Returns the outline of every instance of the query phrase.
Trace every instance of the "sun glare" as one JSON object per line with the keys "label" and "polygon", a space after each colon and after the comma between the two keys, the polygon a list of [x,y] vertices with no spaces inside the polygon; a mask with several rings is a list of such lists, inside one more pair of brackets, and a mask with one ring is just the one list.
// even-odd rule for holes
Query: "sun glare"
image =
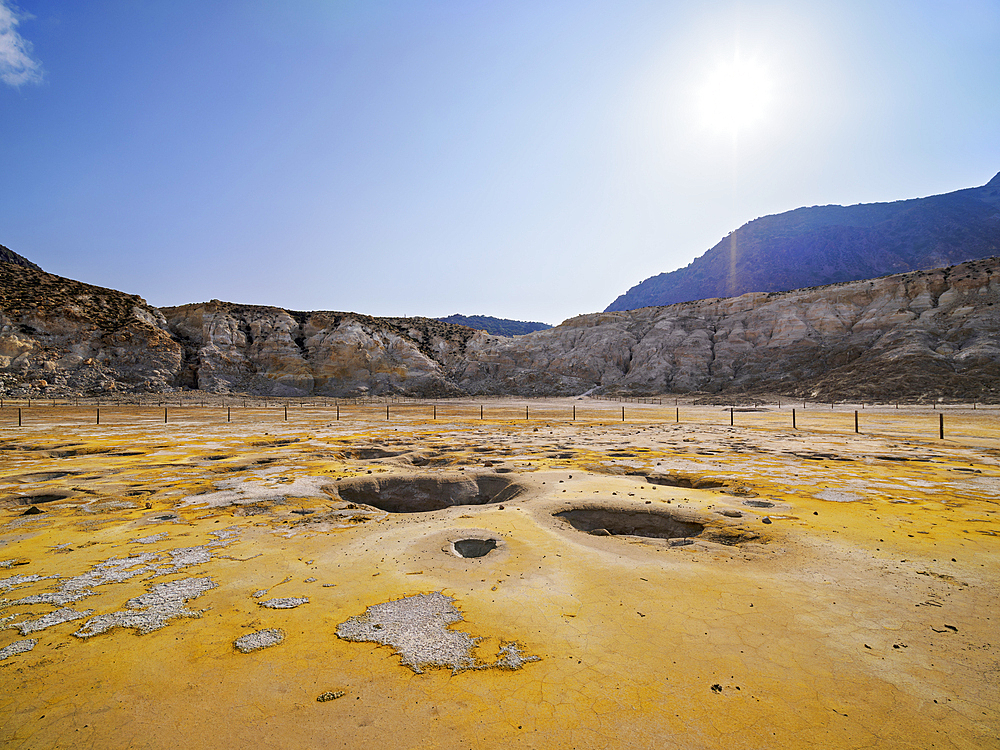
{"label": "sun glare", "polygon": [[711,128],[736,134],[760,122],[764,119],[773,94],[773,82],[766,67],[754,59],[743,59],[737,55],[732,60],[719,63],[706,78],[698,92],[698,107],[704,124]]}

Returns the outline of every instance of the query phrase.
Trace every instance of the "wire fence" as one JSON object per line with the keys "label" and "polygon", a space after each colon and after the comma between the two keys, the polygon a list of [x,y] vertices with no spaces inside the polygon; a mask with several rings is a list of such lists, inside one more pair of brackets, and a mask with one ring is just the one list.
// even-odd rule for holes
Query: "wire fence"
{"label": "wire fence", "polygon": [[891,436],[903,438],[964,438],[978,441],[995,437],[1000,426],[1000,408],[977,405],[923,406],[828,404],[801,402],[744,407],[723,407],[649,399],[622,402],[605,399],[579,399],[531,400],[505,398],[424,400],[399,398],[377,399],[220,399],[213,403],[190,398],[173,401],[149,399],[149,403],[92,399],[30,400],[0,402],[0,431],[13,436],[18,428],[50,428],[92,425],[107,428],[132,426],[181,425],[187,427],[215,425],[281,425],[311,427],[332,423],[503,423],[515,425],[558,423],[648,426],[677,424],[782,431],[800,435],[824,433]]}

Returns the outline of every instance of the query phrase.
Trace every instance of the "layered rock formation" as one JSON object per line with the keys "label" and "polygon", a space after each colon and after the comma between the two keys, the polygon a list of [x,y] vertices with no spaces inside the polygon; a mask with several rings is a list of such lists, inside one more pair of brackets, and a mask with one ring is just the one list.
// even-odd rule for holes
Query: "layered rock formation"
{"label": "layered rock formation", "polygon": [[296,312],[275,308],[214,302],[162,309],[168,324],[185,349],[185,366],[179,380],[186,386],[213,391],[244,391],[283,395],[355,395],[401,393],[422,396],[460,395],[460,391],[446,379],[446,367],[464,356],[466,342],[475,335],[471,329],[425,318],[378,318],[350,313],[330,312]]}
{"label": "layered rock formation", "polygon": [[698,391],[711,393],[768,392],[819,398],[889,398],[905,396],[995,398],[1000,395],[1000,258],[990,258],[941,269],[781,293],[759,293],[622,312],[591,314],[572,319],[555,328],[510,341],[474,339],[469,345],[468,366],[455,380],[464,390],[570,393],[594,389],[640,394]]}
{"label": "layered rock formation", "polygon": [[756,294],[577,317],[554,328],[514,338],[504,338],[426,318],[379,318],[340,312],[301,312],[216,301],[157,310],[136,296],[85,285],[28,268],[0,263],[0,392],[14,396],[186,389],[288,396],[394,394],[430,397],[468,394],[571,395],[589,392],[646,395],[688,391],[719,395],[773,393],[824,399],[962,398],[1000,400],[1000,257],[945,268],[781,293]]}

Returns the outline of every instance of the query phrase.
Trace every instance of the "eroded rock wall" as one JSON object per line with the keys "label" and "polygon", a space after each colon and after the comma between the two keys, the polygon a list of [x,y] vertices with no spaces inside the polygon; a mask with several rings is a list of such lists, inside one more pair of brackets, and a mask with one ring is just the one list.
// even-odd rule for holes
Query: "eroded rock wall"
{"label": "eroded rock wall", "polygon": [[278,396],[396,394],[430,397],[468,394],[533,395],[575,395],[589,392],[646,395],[676,392],[719,394],[778,393],[819,399],[940,397],[1000,400],[1000,257],[945,268],[781,293],[764,293],[575,317],[554,328],[514,338],[499,337],[427,318],[376,318],[353,313],[296,311],[215,301],[157,310],[135,296],[78,283],[32,269],[0,263],[0,391],[12,395],[64,395],[71,392],[152,391],[186,388]]}
{"label": "eroded rock wall", "polygon": [[720,392],[779,392],[821,398],[939,395],[976,398],[998,393],[1000,381],[1000,259],[990,258],[946,268],[782,293],[758,293],[621,312],[600,313],[574,318],[552,329],[509,340],[478,338],[470,342],[467,365],[454,378],[463,391],[496,390],[518,393],[579,393],[595,387],[608,391],[647,394],[694,391]]}
{"label": "eroded rock wall", "polygon": [[214,302],[163,309],[170,326],[187,350],[191,385],[210,391],[245,391],[287,396],[314,395],[349,396],[369,394],[401,393],[418,396],[456,395],[460,393],[445,377],[444,365],[460,357],[465,341],[474,334],[470,329],[427,319],[381,319],[347,313],[325,312],[298,313],[276,308]]}

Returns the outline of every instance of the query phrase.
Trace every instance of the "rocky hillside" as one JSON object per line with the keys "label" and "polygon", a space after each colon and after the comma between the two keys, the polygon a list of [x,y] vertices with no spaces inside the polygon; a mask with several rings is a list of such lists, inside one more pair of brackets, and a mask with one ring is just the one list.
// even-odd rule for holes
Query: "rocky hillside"
{"label": "rocky hillside", "polygon": [[6,263],[26,267],[41,271],[42,269],[26,258],[16,253],[5,246],[0,245],[0,263]]}
{"label": "rocky hillside", "polygon": [[455,314],[438,320],[448,323],[470,327],[476,330],[481,330],[493,335],[509,337],[526,334],[541,330],[545,330],[553,326],[539,322],[530,322],[476,315],[470,316]]}
{"label": "rocky hillside", "polygon": [[103,393],[121,391],[158,391],[173,387],[181,360],[181,347],[169,331],[164,316],[140,297],[70,280],[23,265],[0,262],[0,393],[13,393],[63,395],[73,393]]}
{"label": "rocky hillside", "polygon": [[188,389],[289,396],[402,394],[427,397],[469,394],[572,395],[589,392],[645,395],[692,392],[719,398],[768,393],[822,399],[959,398],[1000,401],[1000,258],[994,257],[944,268],[780,293],[761,293],[577,317],[551,329],[509,339],[427,318],[378,318],[343,312],[300,312],[215,301],[157,310],[135,296],[76,282],[22,266],[0,263],[0,395],[60,396],[69,394]]}
{"label": "rocky hillside", "polygon": [[783,291],[839,282],[872,278],[894,273],[933,268],[1000,254],[1000,173],[985,186],[931,197],[887,203],[802,208],[752,221],[736,230],[685,268],[648,278],[616,299],[606,310],[615,312],[701,299],[728,297],[751,292]]}

